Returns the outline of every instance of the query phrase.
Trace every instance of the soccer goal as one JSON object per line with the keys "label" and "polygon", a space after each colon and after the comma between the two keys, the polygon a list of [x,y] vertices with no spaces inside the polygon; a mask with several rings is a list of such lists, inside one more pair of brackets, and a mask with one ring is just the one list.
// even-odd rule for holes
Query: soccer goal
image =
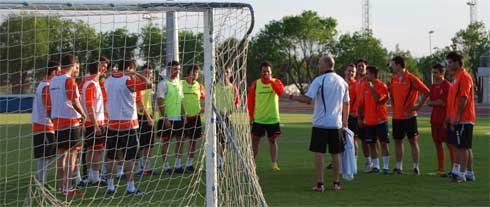
{"label": "soccer goal", "polygon": [[[89,0],[57,1],[39,0],[27,1],[5,0],[0,2],[0,199],[0,206],[132,206],[267,206],[255,172],[246,102],[246,67],[248,40],[254,24],[253,8],[248,4],[238,3],[183,3],[171,1],[123,1]],[[87,74],[87,67],[105,57],[110,60],[110,71],[122,60],[129,58],[135,61],[137,66],[152,65],[154,69],[152,112],[154,123],[155,141],[147,164],[152,170],[152,175],[135,175],[135,185],[144,195],[127,195],[124,175],[115,180],[116,192],[109,195],[104,184],[76,186],[80,194],[69,195],[60,191],[60,177],[56,160],[60,156],[55,153],[40,164],[34,157],[34,135],[31,117],[33,95],[46,73],[46,68],[53,62],[59,62],[64,54],[72,54],[78,57],[80,64],[79,74],[74,74],[78,84]],[[184,79],[186,68],[197,65],[201,68],[202,74],[198,81],[205,86],[204,112],[202,116],[202,137],[197,139],[192,171],[178,172],[174,171],[169,173],[164,170],[161,150],[162,140],[156,135],[158,131],[156,121],[165,115],[159,114],[155,101],[156,85],[166,78],[168,62],[178,60],[182,66],[180,79]],[[77,169],[81,173],[69,178],[75,187],[84,176],[83,146],[77,158]],[[166,158],[171,164],[177,159],[174,150],[176,139],[171,138]],[[188,156],[189,139],[183,137],[182,163],[189,161]],[[103,180],[106,175],[103,158],[101,170],[96,170]]]}

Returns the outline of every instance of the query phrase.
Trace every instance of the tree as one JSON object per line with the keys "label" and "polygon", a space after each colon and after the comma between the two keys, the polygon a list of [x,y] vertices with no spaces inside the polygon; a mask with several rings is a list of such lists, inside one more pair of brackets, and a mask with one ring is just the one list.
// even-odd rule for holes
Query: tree
{"label": "tree", "polygon": [[443,47],[445,48],[435,50],[435,51],[432,55],[423,57],[418,59],[417,62],[417,66],[422,74],[423,76],[423,81],[428,85],[432,84],[431,83],[432,77],[431,79],[432,73],[432,66],[438,63],[444,65],[446,60],[446,56],[451,49],[450,47]]}
{"label": "tree", "polygon": [[336,20],[330,17],[320,17],[315,11],[305,11],[297,16],[287,16],[278,21],[273,21],[266,25],[250,43],[250,52],[248,60],[249,71],[248,76],[252,78],[258,78],[258,67],[261,62],[265,60],[271,61],[273,65],[273,72],[288,76],[291,81],[297,86],[301,93],[305,93],[305,83],[310,83],[316,74],[316,65],[319,55],[328,51],[333,48],[334,43],[337,32],[335,28],[337,24]]}
{"label": "tree", "polygon": [[151,24],[150,24],[142,28],[142,40],[141,51],[143,55],[146,62],[158,67],[164,65],[165,65],[164,53],[166,48],[165,41],[166,43],[166,33],[159,28]]}
{"label": "tree", "polygon": [[452,37],[452,48],[455,50],[461,51],[465,57],[465,64],[467,69],[472,72],[475,80],[476,92],[478,96],[478,101],[481,102],[482,101],[483,93],[482,81],[477,78],[477,69],[479,65],[479,59],[486,51],[490,50],[490,32],[485,28],[485,24],[482,22],[476,22],[470,25],[466,29],[458,31],[453,39]]}
{"label": "tree", "polygon": [[339,37],[338,41],[335,46],[334,54],[336,55],[336,63],[339,73],[342,74],[346,66],[362,58],[368,60],[369,64],[377,67],[382,70],[382,69],[386,68],[386,64],[388,63],[388,54],[387,49],[383,47],[380,40],[373,37],[371,33],[354,32],[353,34],[344,34]]}
{"label": "tree", "polygon": [[125,58],[126,59],[134,59],[137,47],[138,36],[135,34],[129,33],[127,29],[123,28],[118,28],[118,29],[100,34],[102,39],[101,46],[102,54],[105,54],[112,62],[117,63]]}

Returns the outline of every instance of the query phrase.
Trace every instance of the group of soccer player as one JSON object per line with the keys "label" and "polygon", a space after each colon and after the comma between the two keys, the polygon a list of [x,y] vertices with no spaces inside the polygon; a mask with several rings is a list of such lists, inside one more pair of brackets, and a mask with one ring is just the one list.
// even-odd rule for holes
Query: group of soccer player
{"label": "group of soccer player", "polygon": [[[410,144],[413,163],[413,175],[420,175],[419,163],[420,159],[420,149],[418,143],[419,135],[417,127],[417,112],[428,100],[427,105],[432,108],[431,121],[432,138],[436,148],[438,165],[435,173],[444,176],[450,176],[454,182],[475,181],[475,176],[473,170],[472,135],[475,122],[474,87],[471,76],[464,67],[463,57],[455,52],[450,52],[447,56],[447,70],[441,64],[437,64],[432,67],[433,84],[430,89],[418,78],[407,70],[403,57],[397,56],[391,59],[389,66],[393,73],[388,85],[378,79],[378,69],[374,66],[369,66],[367,61],[363,59],[358,60],[356,64],[349,64],[345,71],[345,79],[349,86],[350,110],[348,125],[360,142],[365,161],[364,172],[401,175],[403,171],[403,157],[404,153],[403,138],[407,138]],[[389,169],[388,102],[391,102],[392,116],[392,135],[395,145],[396,165],[391,173]],[[447,145],[451,156],[452,171],[446,173],[444,168],[445,156],[443,145],[445,141]],[[379,149],[381,149],[381,155],[383,164],[381,169],[380,158]],[[453,81],[445,80],[445,72]]]}
{"label": "group of soccer player", "polygon": [[[141,176],[161,175],[158,171],[152,170],[150,166],[151,150],[155,142],[154,136],[160,137],[162,141],[163,172],[169,175],[194,172],[193,158],[201,136],[201,125],[202,101],[205,97],[203,85],[198,82],[199,66],[193,65],[187,68],[184,81],[180,79],[181,64],[177,61],[172,61],[167,64],[167,78],[159,81],[155,94],[153,83],[153,69],[151,65],[143,65],[138,72],[135,60],[121,60],[117,66],[103,56],[97,61],[86,65],[86,74],[77,84],[76,80],[80,70],[80,64],[77,56],[67,54],[62,57],[60,62],[50,62],[45,71],[45,76],[36,89],[32,115],[32,121],[34,158],[37,159],[37,178],[44,187],[51,188],[47,178],[51,163],[56,162],[56,190],[68,196],[81,196],[85,193],[76,188],[88,186],[107,186],[107,194],[112,195],[116,190],[114,180],[125,176],[127,183],[127,195],[140,195],[144,193],[135,188],[134,175]],[[231,66],[226,66],[219,82],[215,86],[215,90],[222,93],[216,101],[216,107],[223,119],[227,119],[238,103],[237,88],[231,84]],[[169,145],[175,143],[174,167],[169,164],[168,155]],[[187,163],[182,166],[183,144],[188,142]],[[220,154],[223,155],[225,137],[221,136]],[[218,163],[221,167],[223,160],[221,155]],[[172,136],[177,141],[171,142]]]}

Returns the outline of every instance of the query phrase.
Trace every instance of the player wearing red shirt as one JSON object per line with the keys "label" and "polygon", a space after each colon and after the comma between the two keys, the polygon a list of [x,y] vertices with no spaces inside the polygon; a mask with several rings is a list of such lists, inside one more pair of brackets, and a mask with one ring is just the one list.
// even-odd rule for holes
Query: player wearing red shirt
{"label": "player wearing red shirt", "polygon": [[[431,132],[434,144],[436,148],[438,163],[438,167],[436,171],[437,174],[444,175],[444,165],[445,155],[442,143],[446,142],[447,134],[446,129],[444,126],[444,122],[447,114],[446,107],[448,92],[450,85],[449,81],[445,80],[444,77],[445,72],[444,68],[441,64],[437,64],[432,67],[432,74],[434,82],[430,88],[430,95],[428,103],[429,106],[432,107],[431,120],[430,118],[431,126]],[[455,162],[454,161],[454,150],[452,146],[448,143],[448,148],[450,153],[451,163]]]}

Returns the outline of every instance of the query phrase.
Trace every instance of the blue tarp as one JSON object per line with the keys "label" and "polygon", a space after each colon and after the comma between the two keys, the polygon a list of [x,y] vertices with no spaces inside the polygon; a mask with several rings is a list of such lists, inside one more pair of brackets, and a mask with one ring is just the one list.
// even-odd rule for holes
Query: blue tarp
{"label": "blue tarp", "polygon": [[14,94],[12,95],[0,95],[0,113],[31,113],[32,111],[34,95],[28,94]]}

